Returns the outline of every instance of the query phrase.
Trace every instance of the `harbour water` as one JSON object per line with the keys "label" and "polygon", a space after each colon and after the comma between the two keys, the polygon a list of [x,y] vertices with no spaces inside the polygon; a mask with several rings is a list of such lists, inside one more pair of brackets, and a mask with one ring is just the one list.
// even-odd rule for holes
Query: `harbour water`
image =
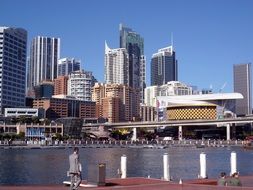
{"label": "harbour water", "polygon": [[[145,177],[149,176],[153,178],[161,178],[163,175],[163,153],[169,153],[170,172],[172,180],[187,179],[192,179],[197,178],[199,171],[199,156],[201,152],[205,152],[207,157],[207,174],[209,178],[217,178],[220,172],[225,171],[228,175],[230,171],[230,155],[233,150],[237,153],[237,168],[241,175],[253,175],[253,150],[246,150],[241,147],[235,147],[208,147],[204,148],[188,147],[171,147],[163,149],[131,148],[80,148],[80,159],[83,166],[83,179],[87,179],[89,170],[89,167],[97,167],[98,163],[106,163],[106,178],[113,178],[118,177],[117,170],[120,166],[120,158],[124,153],[127,157],[127,177]],[[65,175],[69,166],[68,157],[72,152],[72,148],[65,147],[67,148],[19,149],[0,149],[0,184],[60,184],[69,178]]]}

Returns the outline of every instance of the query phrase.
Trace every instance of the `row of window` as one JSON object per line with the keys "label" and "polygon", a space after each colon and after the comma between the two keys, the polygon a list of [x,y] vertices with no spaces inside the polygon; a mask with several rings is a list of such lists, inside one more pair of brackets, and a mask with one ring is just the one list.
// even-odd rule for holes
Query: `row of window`
{"label": "row of window", "polygon": [[17,38],[12,36],[11,34],[9,38],[7,33],[6,35],[5,33],[4,40],[6,41],[16,45],[22,46],[26,46],[26,42],[22,40],[18,39]]}
{"label": "row of window", "polygon": [[7,75],[11,76],[15,76],[17,78],[25,76],[25,67],[18,66],[14,67],[12,67],[8,65],[9,66],[5,65],[4,66],[4,73]]}

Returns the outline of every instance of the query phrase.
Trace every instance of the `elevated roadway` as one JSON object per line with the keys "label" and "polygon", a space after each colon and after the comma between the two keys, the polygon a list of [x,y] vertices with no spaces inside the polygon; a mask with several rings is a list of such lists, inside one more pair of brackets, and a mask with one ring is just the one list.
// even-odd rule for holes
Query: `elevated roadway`
{"label": "elevated roadway", "polygon": [[227,140],[230,140],[230,128],[232,125],[245,124],[249,123],[249,124],[253,123],[253,117],[240,117],[236,118],[219,119],[211,120],[183,120],[165,121],[161,121],[149,122],[151,121],[143,122],[127,122],[113,123],[93,124],[88,124],[83,127],[92,127],[105,126],[105,127],[113,129],[132,128],[133,132],[133,140],[137,139],[137,128],[155,128],[163,126],[171,126],[178,127],[179,140],[183,138],[183,132],[182,128],[185,126],[208,126],[226,127]]}

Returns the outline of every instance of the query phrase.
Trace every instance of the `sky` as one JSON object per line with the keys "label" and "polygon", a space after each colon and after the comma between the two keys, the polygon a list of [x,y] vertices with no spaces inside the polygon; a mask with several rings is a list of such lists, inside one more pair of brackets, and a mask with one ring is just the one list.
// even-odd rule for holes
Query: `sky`
{"label": "sky", "polygon": [[19,27],[26,29],[28,32],[28,56],[31,41],[35,36],[58,37],[61,39],[61,58],[67,57],[80,59],[82,63],[82,68],[88,71],[92,71],[94,75],[100,83],[104,81],[104,42],[106,40],[110,48],[119,48],[119,24],[122,23],[126,26],[131,28],[138,33],[144,38],[144,52],[147,63],[146,67],[147,71],[146,75],[148,87],[150,84],[150,68],[151,56],[160,49],[171,45],[171,34],[173,34],[173,42],[178,62],[178,80],[186,84],[196,86],[200,89],[207,89],[212,88],[214,92],[233,92],[233,64],[249,63],[253,61],[253,0],[0,0],[0,26]]}

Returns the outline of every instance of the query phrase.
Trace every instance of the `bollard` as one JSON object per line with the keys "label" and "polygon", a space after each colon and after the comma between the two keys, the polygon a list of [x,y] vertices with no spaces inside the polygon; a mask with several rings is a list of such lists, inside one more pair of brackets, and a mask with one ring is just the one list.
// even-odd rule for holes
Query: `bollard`
{"label": "bollard", "polygon": [[207,174],[206,169],[206,155],[203,151],[200,155],[200,176],[199,177],[203,179],[207,178],[207,175],[206,172]]}
{"label": "bollard", "polygon": [[169,157],[168,153],[164,153],[163,158],[163,165],[164,169],[163,167],[164,173],[164,180],[169,181],[170,180],[169,165]]}
{"label": "bollard", "polygon": [[237,172],[237,157],[236,152],[232,151],[231,154],[230,163],[231,161],[231,170],[230,174],[232,175],[233,173]]}
{"label": "bollard", "polygon": [[126,178],[127,176],[127,159],[126,155],[122,155],[121,158],[121,178]]}

